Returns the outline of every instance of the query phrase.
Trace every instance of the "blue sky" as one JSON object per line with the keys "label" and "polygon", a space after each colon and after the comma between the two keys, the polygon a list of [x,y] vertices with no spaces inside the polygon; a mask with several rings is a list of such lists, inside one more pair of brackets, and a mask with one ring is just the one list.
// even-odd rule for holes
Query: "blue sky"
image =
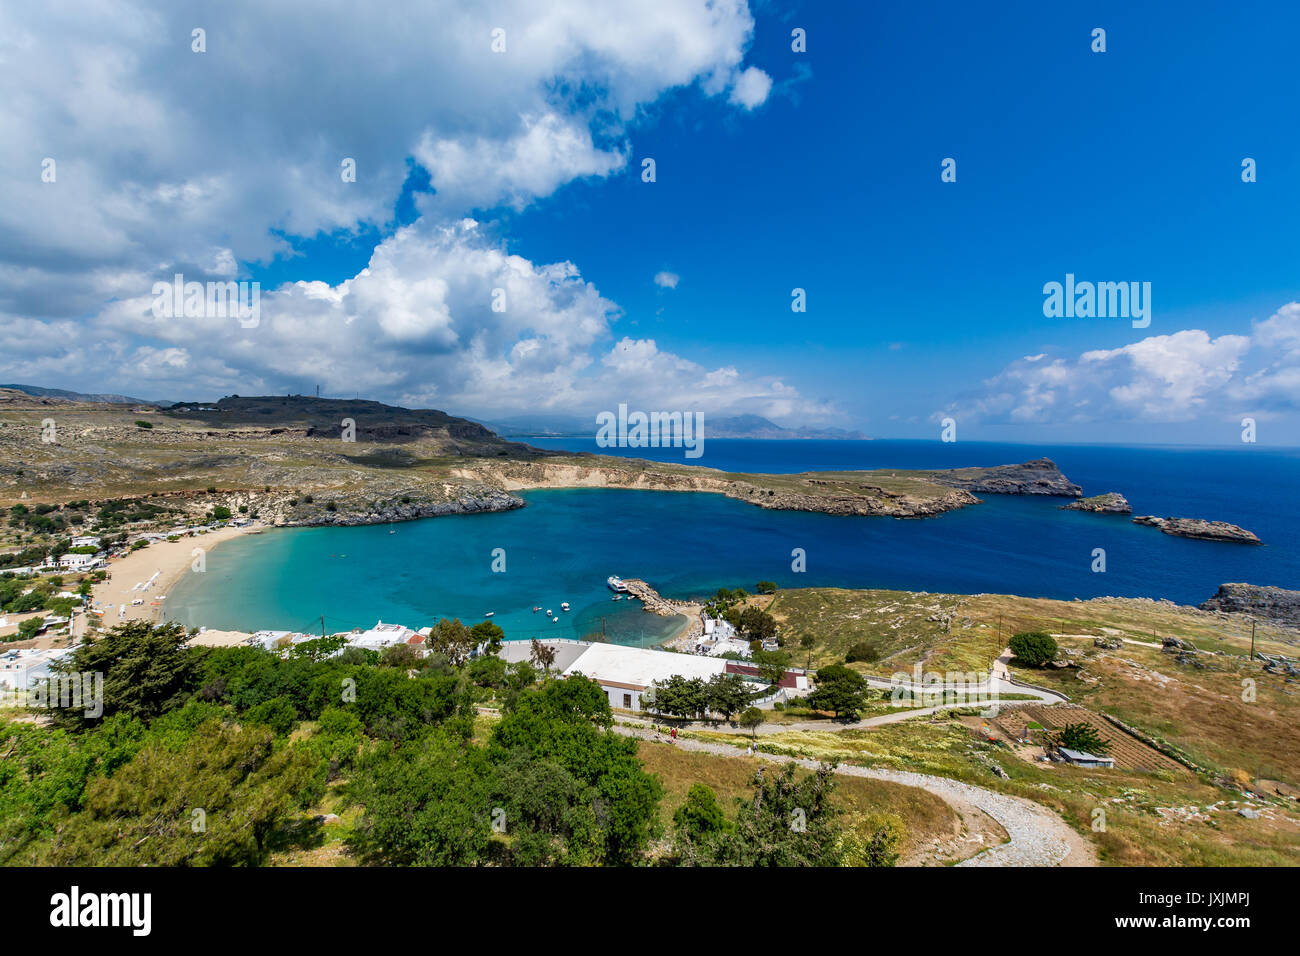
{"label": "blue sky", "polygon": [[[362,188],[346,194],[333,184],[303,198],[295,186],[233,199],[218,223],[196,218],[210,248],[227,249],[238,274],[274,291],[300,279],[339,292],[377,255],[366,297],[344,294],[339,314],[319,311],[320,291],[269,296],[265,338],[231,332],[216,351],[122,318],[133,298],[109,284],[46,316],[23,314],[21,297],[6,307],[21,321],[76,321],[115,330],[128,373],[85,367],[73,385],[188,398],[219,391],[304,390],[321,377],[326,391],[350,391],[482,417],[548,412],[586,417],[619,401],[850,427],[881,437],[935,437],[941,417],[955,417],[962,437],[1018,440],[1234,443],[1245,415],[1258,419],[1261,444],[1295,444],[1300,429],[1300,290],[1293,225],[1279,212],[1296,207],[1298,167],[1292,46],[1298,14],[1282,4],[1198,10],[1172,4],[732,4],[711,22],[704,5],[674,0],[661,48],[630,6],[601,33],[580,8],[562,25],[522,22],[527,6],[505,3],[478,17],[469,5],[450,4],[464,26],[441,84],[397,88],[359,78],[358,106],[330,110],[333,85],[303,87],[316,128],[286,114],[295,104],[273,72],[219,60],[222,36],[252,36],[259,14],[208,7],[214,46],[202,63],[253,89],[275,84],[263,118],[239,118],[217,82],[195,77],[188,101],[208,102],[208,125],[276,140],[295,169],[361,152]],[[1153,322],[1140,330],[1121,318],[1045,318],[1042,286],[1069,273],[1082,280],[1150,282]],[[456,262],[491,286],[507,252],[530,266],[523,298],[546,313],[499,328],[447,264]],[[402,74],[405,50],[384,49],[382,26],[351,39],[357,69]],[[191,175],[238,194],[249,170],[203,156]],[[478,54],[478,38],[499,20],[514,43],[494,64]],[[316,328],[331,329],[301,362],[270,360]],[[503,92],[487,70],[515,55],[529,61]],[[184,178],[183,156],[171,168],[137,172],[141,189]],[[366,371],[348,364],[362,343],[388,339]],[[520,147],[541,114],[554,124],[536,153]],[[144,74],[122,78],[137,96],[168,98]],[[144,274],[169,253],[164,236],[135,237],[123,240],[157,249]],[[191,248],[168,262],[221,274]],[[745,69],[771,80],[764,96],[742,92]],[[294,64],[326,53],[294,49],[292,36],[279,56]],[[807,289],[808,313],[790,312],[792,288]],[[1242,158],[1258,161],[1258,182],[1241,182]],[[957,160],[957,182],[940,182],[943,158]],[[657,182],[640,181],[642,158],[656,160]],[[807,53],[790,50],[794,27],[807,31]],[[24,367],[76,367],[39,354]],[[1095,27],[1106,29],[1106,52],[1091,51]],[[376,321],[384,335],[355,337],[364,321]],[[193,72],[194,57],[183,50],[172,69]],[[469,239],[452,225],[469,216],[478,223]],[[680,277],[673,289],[655,284],[660,271]],[[535,57],[543,34],[556,52]]]}

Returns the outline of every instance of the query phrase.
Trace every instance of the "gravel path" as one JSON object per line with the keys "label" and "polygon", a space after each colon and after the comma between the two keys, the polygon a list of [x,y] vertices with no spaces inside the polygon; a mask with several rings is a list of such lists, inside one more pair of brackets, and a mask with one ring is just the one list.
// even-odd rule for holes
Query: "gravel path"
{"label": "gravel path", "polygon": [[[954,780],[906,771],[840,765],[835,771],[839,774],[877,779],[926,790],[949,803],[960,814],[963,807],[974,807],[985,813],[1003,827],[1009,836],[1008,842],[982,852],[956,865],[963,866],[1097,866],[1096,850],[1052,811],[1027,799],[1006,795]],[[745,749],[680,737],[673,743],[682,749],[732,757],[746,757]],[[816,769],[818,761],[759,752],[756,756],[764,760],[781,763],[793,762],[809,769]],[[648,740],[669,741],[668,735],[655,736],[654,731],[616,725],[614,729],[621,734]]]}

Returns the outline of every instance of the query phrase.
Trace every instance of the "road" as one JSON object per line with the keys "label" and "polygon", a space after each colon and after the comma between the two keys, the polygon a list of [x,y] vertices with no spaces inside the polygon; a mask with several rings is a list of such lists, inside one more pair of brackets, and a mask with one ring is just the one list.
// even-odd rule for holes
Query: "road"
{"label": "road", "polygon": [[[918,788],[938,796],[965,818],[973,807],[989,816],[1007,832],[1009,841],[983,851],[957,864],[963,866],[1096,866],[1096,850],[1051,810],[1026,799],[999,793],[970,784],[914,772],[840,765],[835,772],[842,775],[871,778]],[[672,745],[687,750],[731,757],[747,758],[746,749],[680,737]],[[817,769],[817,761],[758,752],[753,758],[776,763],[793,762],[809,769]],[[651,729],[617,725],[613,728],[620,734],[645,740],[657,739]]]}

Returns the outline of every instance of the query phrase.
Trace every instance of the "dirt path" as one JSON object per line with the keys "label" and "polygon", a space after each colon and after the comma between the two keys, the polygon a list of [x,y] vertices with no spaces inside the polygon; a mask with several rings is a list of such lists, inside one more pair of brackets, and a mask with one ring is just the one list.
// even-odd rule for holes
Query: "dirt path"
{"label": "dirt path", "polygon": [[[926,790],[948,803],[959,815],[968,820],[976,811],[985,814],[1006,832],[1008,840],[961,862],[957,866],[1094,866],[1098,864],[1095,848],[1049,809],[1026,799],[1002,794],[972,785],[944,778],[904,771],[841,765],[835,771],[840,774],[877,779]],[[745,749],[679,737],[673,744],[687,750],[732,757],[747,756]],[[758,752],[757,757],[767,761],[782,763],[792,762],[809,769],[817,768],[817,761]],[[615,731],[623,735],[648,740],[655,739],[654,730],[615,725]],[[987,829],[967,822],[973,832]]]}

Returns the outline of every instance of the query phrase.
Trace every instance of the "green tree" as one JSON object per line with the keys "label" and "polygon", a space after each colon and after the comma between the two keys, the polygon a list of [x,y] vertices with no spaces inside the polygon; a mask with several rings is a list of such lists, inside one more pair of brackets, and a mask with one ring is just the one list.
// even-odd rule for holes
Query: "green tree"
{"label": "green tree", "polygon": [[[183,703],[196,686],[199,673],[199,654],[186,646],[188,635],[180,623],[154,625],[146,621],[132,621],[117,625],[103,635],[87,639],[52,669],[58,674],[103,673],[103,717],[124,713],[148,721]],[[83,710],[56,707],[52,715],[61,723],[82,726],[95,719],[86,717]]]}
{"label": "green tree", "polygon": [[498,653],[505,638],[505,631],[494,622],[486,620],[477,624],[471,629],[476,645],[486,645],[487,652],[491,654]]}
{"label": "green tree", "polygon": [[880,659],[880,651],[875,645],[867,641],[859,641],[851,646],[845,656],[845,663],[863,662],[874,663]]}
{"label": "green tree", "polygon": [[759,669],[761,677],[771,686],[777,686],[785,675],[790,665],[791,659],[789,653],[782,651],[764,651],[760,649],[752,652],[752,661]]}
{"label": "green tree", "polygon": [[753,794],[749,802],[741,801],[733,827],[699,841],[678,843],[678,853],[683,864],[755,867],[792,866],[838,866],[846,857],[845,834],[839,823],[841,812],[830,800],[835,784],[832,765],[822,765],[813,773],[798,779],[794,765],[787,764],[769,777],[761,767],[753,780]]}
{"label": "green tree", "polygon": [[1009,646],[1016,660],[1020,665],[1030,667],[1041,667],[1055,659],[1058,652],[1058,645],[1054,638],[1046,632],[1023,632],[1015,634],[1010,640]]}
{"label": "green tree", "polygon": [[472,631],[457,619],[449,620],[444,618],[434,625],[427,641],[429,649],[444,656],[455,668],[463,665],[478,642]]}
{"label": "green tree", "polygon": [[394,866],[459,866],[480,864],[492,859],[492,769],[482,748],[470,746],[443,732],[437,731],[422,738],[399,745],[384,743],[360,756],[344,794],[344,806],[359,806],[364,810],[346,842],[364,863]]}
{"label": "green tree", "polygon": [[772,594],[778,590],[777,584],[770,581],[758,581],[756,587],[756,592],[761,595]]}
{"label": "green tree", "polygon": [[862,709],[869,686],[866,680],[860,674],[841,664],[834,664],[817,670],[817,687],[807,696],[808,704],[814,709],[832,711],[838,719],[856,720]]}
{"label": "green tree", "polygon": [[716,714],[721,714],[725,720],[729,720],[747,704],[751,697],[748,683],[740,675],[723,673],[714,675],[703,688],[705,704],[708,710]]}
{"label": "green tree", "polygon": [[699,678],[687,678],[681,675],[673,675],[663,681],[657,681],[652,684],[648,701],[644,696],[642,701],[656,713],[686,719],[696,719],[701,718],[709,704],[708,693],[705,683]]}
{"label": "green tree", "polygon": [[741,631],[747,636],[756,640],[768,640],[775,636],[777,631],[777,622],[772,615],[757,607],[747,607],[742,611],[739,619]]}
{"label": "green tree", "polygon": [[233,727],[214,720],[203,724],[180,749],[156,741],[149,743],[112,776],[95,778],[86,788],[84,811],[71,818],[45,845],[39,861],[44,865],[155,865],[258,865],[265,861],[272,835],[321,792],[313,783],[315,762],[304,748],[290,745],[276,746],[271,728],[260,726]]}
{"label": "green tree", "polygon": [[44,620],[43,616],[37,616],[25,619],[19,623],[17,633],[17,639],[23,641],[35,638],[40,631],[44,628]]}
{"label": "green tree", "polygon": [[1105,755],[1110,749],[1110,743],[1100,736],[1096,728],[1085,722],[1078,722],[1065,725],[1049,734],[1049,738],[1053,746],[1065,748],[1099,756]]}
{"label": "green tree", "polygon": [[674,814],[673,821],[679,840],[685,840],[692,843],[698,843],[726,830],[730,825],[717,801],[714,791],[703,783],[695,783],[691,786],[683,803]]}
{"label": "green tree", "polygon": [[753,738],[756,739],[757,729],[765,722],[765,717],[762,710],[756,707],[749,707],[740,714],[739,721],[741,727],[750,731]]}
{"label": "green tree", "polygon": [[287,735],[299,718],[293,702],[287,697],[280,696],[263,702],[249,709],[244,715],[246,722],[268,726],[278,735]]}

